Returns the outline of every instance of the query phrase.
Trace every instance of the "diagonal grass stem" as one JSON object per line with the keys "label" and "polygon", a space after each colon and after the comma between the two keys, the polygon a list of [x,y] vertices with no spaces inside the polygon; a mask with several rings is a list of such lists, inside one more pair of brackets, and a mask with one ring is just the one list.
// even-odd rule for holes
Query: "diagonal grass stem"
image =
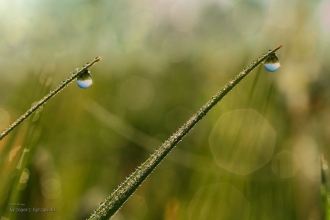
{"label": "diagonal grass stem", "polygon": [[92,220],[104,220],[108,219],[115,214],[126,201],[138,188],[157,166],[166,156],[184,137],[203,117],[245,77],[260,64],[282,47],[282,45],[263,55],[253,62],[245,69],[238,74],[235,78],[230,81],[221,89],[183,125],[168,139],[140,166],[105,200],[92,214],[89,219]]}
{"label": "diagonal grass stem", "polygon": [[68,78],[59,85],[53,90],[52,90],[45,96],[39,101],[35,104],[26,112],[22,115],[14,122],[10,125],[3,131],[0,134],[0,141],[20,124],[24,121],[34,112],[40,107],[53,97],[63,89],[75,79],[83,72],[87,69],[89,68],[102,59],[101,55],[100,57],[96,57],[91,63],[88,63],[81,68],[79,69]]}

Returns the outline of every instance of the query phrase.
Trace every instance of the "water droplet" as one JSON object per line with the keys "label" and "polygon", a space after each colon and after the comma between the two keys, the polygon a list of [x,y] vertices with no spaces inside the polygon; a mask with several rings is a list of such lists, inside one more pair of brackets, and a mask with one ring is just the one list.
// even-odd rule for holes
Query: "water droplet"
{"label": "water droplet", "polygon": [[264,65],[265,69],[271,72],[277,71],[280,66],[280,63],[278,58],[276,54],[274,54],[276,53],[272,54],[264,61]]}
{"label": "water droplet", "polygon": [[92,83],[92,76],[89,70],[87,69],[77,77],[77,85],[81,88],[88,88]]}

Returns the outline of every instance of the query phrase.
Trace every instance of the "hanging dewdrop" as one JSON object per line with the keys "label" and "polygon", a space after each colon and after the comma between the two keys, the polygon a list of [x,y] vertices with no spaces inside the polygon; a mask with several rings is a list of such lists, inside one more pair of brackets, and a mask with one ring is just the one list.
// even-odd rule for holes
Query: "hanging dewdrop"
{"label": "hanging dewdrop", "polygon": [[263,62],[264,66],[267,71],[274,72],[279,69],[280,65],[279,59],[276,54],[277,53],[274,53],[272,54]]}
{"label": "hanging dewdrop", "polygon": [[92,76],[89,70],[87,68],[85,71],[80,74],[77,78],[77,85],[81,88],[85,88],[83,89],[90,87],[90,86],[93,82],[92,80]]}

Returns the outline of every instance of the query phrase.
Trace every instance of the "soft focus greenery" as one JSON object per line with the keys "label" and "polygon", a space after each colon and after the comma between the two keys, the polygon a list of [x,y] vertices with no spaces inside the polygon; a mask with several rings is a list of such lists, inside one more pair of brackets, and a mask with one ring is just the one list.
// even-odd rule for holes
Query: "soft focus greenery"
{"label": "soft focus greenery", "polygon": [[[236,87],[187,137],[151,175],[112,219],[281,219],[323,219],[319,154],[324,153],[326,160],[330,155],[328,148],[330,141],[330,91],[328,87],[330,66],[330,1],[286,1],[282,0],[264,1],[259,0],[241,1],[218,0],[196,1],[159,0],[155,1],[0,1],[0,64],[1,68],[0,129],[2,130],[26,111],[29,107],[70,75],[77,68],[99,56],[104,56],[102,62],[92,68],[93,84],[89,89],[81,89],[74,83],[51,100],[38,112],[0,142],[0,217],[15,219],[86,219],[113,190],[149,156],[157,146],[171,134],[230,79],[261,54],[281,44],[285,45],[278,53],[282,68],[271,74],[261,66]],[[10,212],[14,208],[55,208],[56,212]]]}

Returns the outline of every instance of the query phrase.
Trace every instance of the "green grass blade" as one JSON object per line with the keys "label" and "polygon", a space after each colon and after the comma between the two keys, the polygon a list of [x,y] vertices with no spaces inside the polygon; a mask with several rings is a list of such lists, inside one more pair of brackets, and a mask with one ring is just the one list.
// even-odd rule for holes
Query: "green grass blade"
{"label": "green grass blade", "polygon": [[328,164],[324,157],[324,155],[320,155],[321,181],[321,189],[323,204],[323,211],[324,219],[326,220],[330,220],[330,212],[329,195],[329,190],[328,173],[327,175],[328,169]]}
{"label": "green grass blade", "polygon": [[126,201],[137,189],[141,184],[161,162],[166,156],[183,138],[204,116],[244,78],[254,69],[272,54],[273,54],[283,46],[280,46],[275,49],[263,55],[253,62],[245,69],[238,74],[235,78],[230,81],[220,90],[203,106],[182,126],[167,140],[140,166],[121,184],[119,186],[92,214],[89,219],[92,220],[103,220],[108,219],[115,214]]}
{"label": "green grass blade", "polygon": [[59,85],[53,90],[52,90],[45,96],[33,106],[25,113],[18,118],[15,122],[8,126],[5,130],[0,133],[0,140],[1,140],[7,135],[20,124],[24,121],[34,112],[40,107],[62,90],[75,79],[83,72],[102,59],[102,57],[97,57],[90,63],[88,63],[73,74]]}

